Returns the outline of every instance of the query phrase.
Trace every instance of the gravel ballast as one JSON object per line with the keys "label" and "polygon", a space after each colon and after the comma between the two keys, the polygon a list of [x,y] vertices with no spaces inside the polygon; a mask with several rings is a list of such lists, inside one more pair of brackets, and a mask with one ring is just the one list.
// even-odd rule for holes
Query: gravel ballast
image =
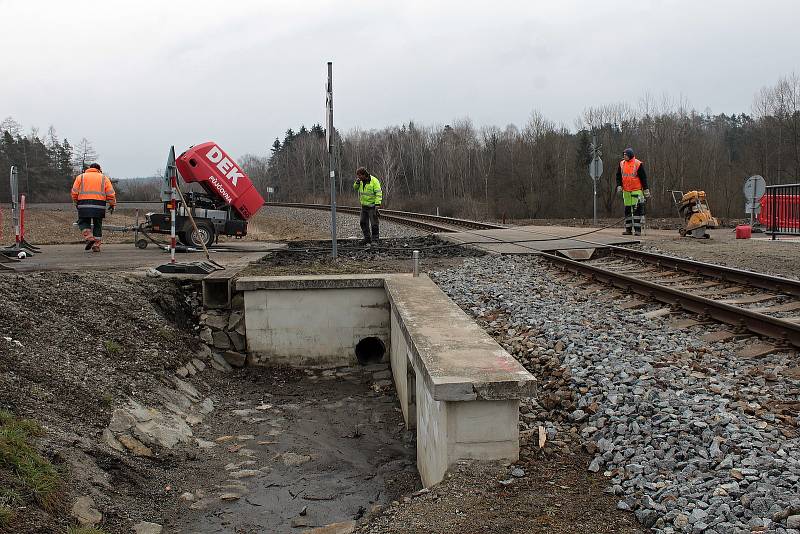
{"label": "gravel ballast", "polygon": [[[537,398],[522,403],[521,431],[526,433],[543,425],[550,440],[567,433],[594,456],[587,468],[608,478],[607,492],[617,495],[619,510],[632,510],[641,523],[659,533],[690,532],[722,533],[753,532],[798,533],[800,506],[800,441],[797,436],[800,375],[791,355],[778,353],[758,360],[737,359],[735,351],[743,342],[708,344],[698,338],[709,326],[693,331],[674,330],[665,319],[646,320],[642,310],[623,310],[616,304],[627,296],[604,287],[594,291],[581,289],[541,258],[487,257],[466,259],[460,267],[432,274],[439,285],[543,382]],[[550,360],[548,376],[543,376],[541,362]]]}

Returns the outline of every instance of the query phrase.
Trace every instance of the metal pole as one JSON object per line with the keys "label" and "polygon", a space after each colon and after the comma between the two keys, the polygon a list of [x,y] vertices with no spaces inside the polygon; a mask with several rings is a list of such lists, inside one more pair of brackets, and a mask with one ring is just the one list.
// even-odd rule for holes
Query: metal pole
{"label": "metal pole", "polygon": [[18,170],[16,166],[12,166],[10,173],[11,206],[12,212],[12,218],[15,234],[15,240],[14,249],[19,251],[20,243],[20,223],[19,202],[18,179]]}
{"label": "metal pole", "polygon": [[770,192],[772,197],[771,199],[772,221],[772,235],[771,239],[776,241],[777,227],[777,190],[773,188]]}
{"label": "metal pole", "polygon": [[595,227],[598,225],[597,218],[597,179],[593,179],[593,224]]}
{"label": "metal pole", "polygon": [[412,253],[413,263],[413,277],[418,277],[419,275],[419,251],[415,249]]}
{"label": "metal pole", "polygon": [[334,144],[333,109],[332,70],[332,62],[327,62],[328,73],[327,92],[327,114],[329,170],[331,197],[331,229],[332,251],[332,259],[338,258],[337,241],[336,201],[336,182],[335,161],[333,148]]}

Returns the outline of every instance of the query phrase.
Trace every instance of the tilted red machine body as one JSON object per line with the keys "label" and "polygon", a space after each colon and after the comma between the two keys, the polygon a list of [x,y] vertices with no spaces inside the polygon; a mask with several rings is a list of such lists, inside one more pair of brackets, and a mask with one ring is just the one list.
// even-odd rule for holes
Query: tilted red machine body
{"label": "tilted red machine body", "polygon": [[234,208],[243,219],[248,220],[256,214],[264,204],[264,200],[244,171],[214,142],[206,142],[192,147],[176,158],[176,164],[178,171],[185,182],[190,183],[198,183],[208,194],[219,198]]}

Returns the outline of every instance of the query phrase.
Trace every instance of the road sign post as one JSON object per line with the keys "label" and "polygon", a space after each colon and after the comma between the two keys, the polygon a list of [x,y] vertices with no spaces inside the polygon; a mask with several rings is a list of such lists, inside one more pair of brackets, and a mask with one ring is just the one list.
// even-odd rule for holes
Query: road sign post
{"label": "road sign post", "polygon": [[750,213],[750,225],[753,226],[755,217],[760,211],[760,201],[765,192],[766,183],[764,178],[758,174],[750,177],[746,180],[743,188],[743,192],[745,197],[745,213]]}
{"label": "road sign post", "polygon": [[589,164],[589,175],[593,183],[593,225],[597,227],[597,184],[599,179],[603,173],[603,163],[601,157],[602,154],[601,145],[597,145],[596,136],[592,136],[592,141],[589,147],[589,153],[592,158]]}

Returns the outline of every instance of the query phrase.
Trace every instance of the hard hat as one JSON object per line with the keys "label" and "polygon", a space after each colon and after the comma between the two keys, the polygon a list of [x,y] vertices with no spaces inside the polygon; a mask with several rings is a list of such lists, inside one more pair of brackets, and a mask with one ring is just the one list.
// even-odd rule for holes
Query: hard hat
{"label": "hard hat", "polygon": [[632,148],[628,147],[623,152],[624,155],[630,158],[633,158],[634,156],[634,151]]}

